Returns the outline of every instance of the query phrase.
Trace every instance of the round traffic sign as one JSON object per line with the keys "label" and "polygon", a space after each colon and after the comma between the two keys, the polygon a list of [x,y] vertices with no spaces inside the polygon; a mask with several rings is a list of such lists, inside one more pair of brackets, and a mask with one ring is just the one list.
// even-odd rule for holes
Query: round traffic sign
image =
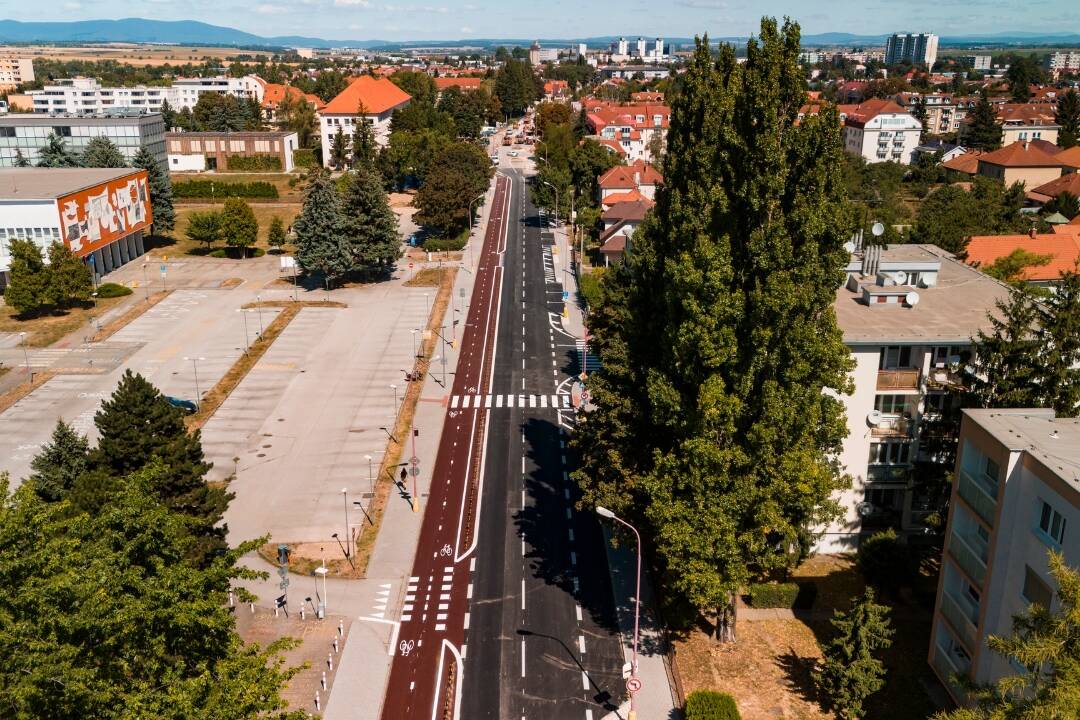
{"label": "round traffic sign", "polygon": [[410,464],[415,466],[420,464],[420,460],[418,457],[414,455],[409,460]]}
{"label": "round traffic sign", "polygon": [[408,265],[409,269],[411,269],[415,266],[414,265],[411,261]]}
{"label": "round traffic sign", "polygon": [[414,467],[410,468],[410,474],[415,477],[419,476],[420,472],[419,468],[414,466]]}
{"label": "round traffic sign", "polygon": [[635,693],[641,690],[642,686],[642,682],[639,678],[631,677],[626,682],[626,687],[628,692]]}

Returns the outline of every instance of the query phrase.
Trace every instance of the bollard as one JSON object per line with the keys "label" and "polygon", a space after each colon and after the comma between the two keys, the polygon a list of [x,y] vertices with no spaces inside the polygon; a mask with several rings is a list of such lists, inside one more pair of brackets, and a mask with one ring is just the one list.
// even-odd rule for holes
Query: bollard
{"label": "bollard", "polygon": [[343,636],[343,621],[339,619],[338,632],[339,636]]}
{"label": "bollard", "polygon": [[320,703],[320,695],[318,689],[315,694],[314,702],[315,704],[316,710],[321,710]]}
{"label": "bollard", "polygon": [[339,648],[338,639],[334,637],[333,641],[333,645],[334,651],[335,653],[339,652]]}
{"label": "bollard", "polygon": [[301,619],[302,621],[306,619],[305,616],[305,606],[301,605],[300,616],[301,614]]}
{"label": "bollard", "polygon": [[229,590],[229,606],[234,608],[235,604],[235,599],[233,591]]}
{"label": "bollard", "polygon": [[329,670],[332,672],[333,670],[333,655],[332,653],[328,653],[328,658],[327,662]]}
{"label": "bollard", "polygon": [[255,612],[255,607],[253,602],[251,602],[250,604],[249,602],[251,614],[254,614]]}
{"label": "bollard", "polygon": [[321,685],[323,690],[325,691],[327,686],[326,676],[326,672],[324,671],[322,672],[321,681]]}
{"label": "bollard", "polygon": [[274,610],[274,614],[275,618],[278,618],[279,616],[279,611],[277,607],[275,607]]}

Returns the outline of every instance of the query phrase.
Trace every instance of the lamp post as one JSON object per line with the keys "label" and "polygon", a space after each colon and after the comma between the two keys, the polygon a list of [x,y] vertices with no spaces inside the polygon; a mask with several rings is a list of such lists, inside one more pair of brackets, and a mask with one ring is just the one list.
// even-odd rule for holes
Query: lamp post
{"label": "lamp post", "polygon": [[25,365],[28,377],[28,383],[32,384],[33,378],[30,368],[26,343],[26,332],[19,332],[20,343],[23,349]]}
{"label": "lamp post", "polygon": [[142,264],[143,277],[144,295],[144,300],[148,301],[148,297],[149,285],[148,281],[147,272],[148,263],[144,262]]}
{"label": "lamp post", "polygon": [[549,186],[554,190],[555,194],[555,226],[557,229],[558,223],[558,209],[559,205],[558,198],[558,191],[557,187],[548,181],[541,181],[545,184]]}
{"label": "lamp post", "polygon": [[260,295],[256,295],[256,306],[258,314],[259,320],[259,337],[261,337],[264,331],[263,320],[261,309],[261,299]]}
{"label": "lamp post", "polygon": [[241,308],[237,310],[242,316],[244,332],[245,336],[245,342],[244,351],[246,355],[249,350],[250,345],[250,341],[248,328],[246,316],[248,312],[245,308]]}
{"label": "lamp post", "polygon": [[398,406],[398,386],[395,384],[390,384],[389,386],[392,390],[394,394],[394,413],[396,417]]}
{"label": "lamp post", "polygon": [[417,333],[420,332],[419,328],[414,328],[410,330],[413,340],[414,354],[414,358],[418,358],[417,339]]}
{"label": "lamp post", "polygon": [[472,211],[473,204],[485,197],[486,192],[479,195],[469,202],[469,222],[470,232],[469,247],[470,255],[469,264],[473,265],[473,234],[475,227]]}
{"label": "lamp post", "polygon": [[351,558],[352,554],[352,539],[349,522],[349,505],[347,495],[347,488],[342,488],[342,493],[344,497],[345,511],[346,546],[346,556]]}
{"label": "lamp post", "polygon": [[196,396],[195,401],[197,406],[201,406],[201,396],[199,386],[197,371],[197,362],[206,360],[204,357],[184,357],[184,360],[190,360],[193,365],[195,390],[196,390]]}
{"label": "lamp post", "polygon": [[[614,520],[633,531],[637,541],[637,566],[633,644],[633,653],[631,667],[631,679],[637,681],[638,661],[637,657],[639,637],[640,599],[641,589],[641,540],[639,532],[634,526],[618,517],[611,511],[601,506],[594,508],[599,516]],[[636,720],[636,690],[630,690],[630,709],[627,720]]]}
{"label": "lamp post", "polygon": [[327,590],[326,577],[328,573],[328,569],[325,565],[325,560],[322,565],[314,570],[316,574],[316,593],[318,596],[318,576],[321,576],[323,581],[323,591],[321,596],[319,596],[319,604],[317,610],[317,615],[319,619],[324,619],[327,607]]}
{"label": "lamp post", "polygon": [[374,493],[373,476],[373,472],[372,461],[373,459],[371,455],[365,455],[365,458],[368,464],[369,474],[369,490],[372,494]]}

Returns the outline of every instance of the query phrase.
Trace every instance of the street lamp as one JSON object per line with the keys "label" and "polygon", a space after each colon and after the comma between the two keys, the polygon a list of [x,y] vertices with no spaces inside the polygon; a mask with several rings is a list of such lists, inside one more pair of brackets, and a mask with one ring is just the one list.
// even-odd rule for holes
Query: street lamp
{"label": "street lamp", "polygon": [[144,262],[142,264],[143,277],[144,295],[145,302],[149,300],[148,295],[149,286],[148,282],[147,271],[148,263]]}
{"label": "street lamp", "polygon": [[379,429],[385,432],[388,436],[393,442],[397,442],[397,440],[395,436],[385,427],[380,425]]}
{"label": "street lamp", "polygon": [[342,493],[344,497],[345,511],[346,546],[346,556],[351,559],[352,551],[352,537],[349,528],[349,517],[348,513],[349,509],[349,505],[347,495],[347,488],[342,488]]}
{"label": "street lamp", "polygon": [[468,245],[469,245],[470,257],[469,264],[473,265],[473,233],[475,229],[475,225],[472,210],[472,205],[486,196],[486,191],[469,202],[469,217],[470,237]]}
{"label": "street lamp", "polygon": [[365,455],[365,459],[367,460],[369,471],[369,490],[372,494],[374,493],[373,476],[373,472],[372,461],[373,459],[371,455]]}
{"label": "street lamp", "polygon": [[241,314],[243,322],[245,341],[244,351],[247,355],[250,345],[250,340],[246,316],[249,311],[243,308],[240,308],[236,311]]}
{"label": "street lamp", "polygon": [[393,390],[394,396],[394,411],[395,415],[397,414],[398,404],[398,392],[397,394],[398,386],[395,384],[390,384],[389,387]]}
{"label": "street lamp", "polygon": [[261,337],[264,331],[263,323],[263,319],[261,309],[261,299],[260,295],[256,295],[256,306],[258,314],[259,320],[259,328],[260,326],[259,336]]}
{"label": "street lamp", "polygon": [[[637,686],[638,659],[637,655],[638,651],[641,583],[641,538],[639,532],[634,526],[618,517],[611,511],[601,506],[596,506],[595,511],[602,517],[611,519],[623,525],[633,531],[637,541],[637,566],[633,645],[633,653],[631,667],[631,679],[636,681],[632,685]],[[631,705],[627,720],[636,720],[636,689],[629,690]]]}
{"label": "street lamp", "polygon": [[28,352],[26,342],[26,332],[19,332],[20,343],[23,349],[25,365],[28,376],[28,383],[32,384],[33,380],[28,357]]}
{"label": "street lamp", "polygon": [[555,194],[555,227],[558,228],[558,209],[559,205],[558,198],[558,188],[549,181],[542,181],[543,183],[549,186],[554,190]]}
{"label": "street lamp", "polygon": [[201,406],[201,396],[199,386],[197,371],[197,361],[205,361],[205,357],[184,357],[184,361],[190,360],[193,365],[195,390],[196,390],[196,396],[195,401],[197,406]]}
{"label": "street lamp", "polygon": [[417,333],[420,332],[419,328],[414,328],[410,330],[412,336],[414,349],[414,358],[418,358],[417,339]]}

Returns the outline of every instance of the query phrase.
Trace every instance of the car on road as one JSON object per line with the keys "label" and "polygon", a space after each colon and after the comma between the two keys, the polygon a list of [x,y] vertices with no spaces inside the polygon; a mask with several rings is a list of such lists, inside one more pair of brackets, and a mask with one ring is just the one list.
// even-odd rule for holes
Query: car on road
{"label": "car on road", "polygon": [[186,414],[194,414],[198,409],[197,405],[194,402],[171,396],[165,396],[165,398],[169,404],[181,410]]}
{"label": "car on road", "polygon": [[498,165],[499,161],[499,155],[496,153],[490,156],[491,161],[494,165]]}
{"label": "car on road", "polygon": [[510,157],[515,157],[515,158],[519,156],[519,152],[516,150],[512,150],[508,153]]}

